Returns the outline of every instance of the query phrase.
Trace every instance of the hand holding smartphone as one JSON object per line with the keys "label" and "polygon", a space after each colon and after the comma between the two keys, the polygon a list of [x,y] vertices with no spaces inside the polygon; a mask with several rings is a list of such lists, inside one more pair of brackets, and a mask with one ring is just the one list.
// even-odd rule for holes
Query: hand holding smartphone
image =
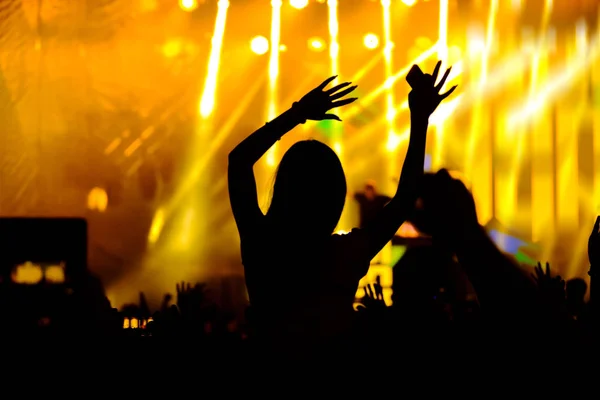
{"label": "hand holding smartphone", "polygon": [[412,88],[415,88],[423,78],[424,74],[418,65],[415,64],[410,70],[406,78],[406,80]]}

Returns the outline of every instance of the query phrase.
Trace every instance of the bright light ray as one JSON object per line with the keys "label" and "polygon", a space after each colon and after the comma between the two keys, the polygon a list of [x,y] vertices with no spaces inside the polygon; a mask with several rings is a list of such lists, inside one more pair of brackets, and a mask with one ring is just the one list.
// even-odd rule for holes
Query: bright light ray
{"label": "bright light ray", "polygon": [[346,120],[352,118],[361,112],[363,108],[368,106],[389,88],[393,86],[398,80],[404,78],[408,73],[414,64],[419,64],[425,61],[435,54],[437,45],[434,45],[416,58],[408,65],[404,67],[387,80],[381,85],[360,99],[360,105],[351,106],[344,114]]}
{"label": "bright light ray", "polygon": [[539,111],[552,101],[565,90],[569,88],[573,81],[590,67],[590,66],[598,57],[600,53],[599,41],[595,39],[586,53],[580,53],[561,71],[557,71],[544,83],[539,85],[542,89],[533,94],[528,101],[515,108],[508,119],[509,123],[509,127],[513,128],[523,124],[530,120]]}
{"label": "bright light ray", "polygon": [[[282,0],[271,0],[272,9],[271,30],[271,48],[269,62],[269,93],[268,100],[267,121],[273,120],[277,115],[277,103],[278,99],[277,92],[277,86],[279,74],[279,52],[281,25],[281,12]],[[276,142],[269,150],[266,155],[266,162],[269,167],[273,167],[277,164],[278,143]]]}
{"label": "bright light ray", "polygon": [[[439,0],[439,18],[438,35],[439,35],[437,51],[438,51],[438,59],[443,62],[441,64],[447,67],[448,47],[448,16],[449,0]],[[442,120],[435,125],[435,139],[432,158],[432,168],[436,169],[441,164],[444,145],[444,128]]]}
{"label": "bright light ray", "polygon": [[215,153],[221,146],[245,112],[257,94],[260,88],[264,84],[264,79],[256,79],[252,87],[246,93],[235,110],[229,117],[227,121],[219,131],[215,135],[210,144],[201,157],[195,161],[188,171],[188,173],[184,178],[169,202],[164,209],[165,218],[167,218],[185,195],[192,189],[204,172],[206,166]]}
{"label": "bright light ray", "polygon": [[484,101],[483,96],[488,77],[489,59],[494,43],[494,35],[499,3],[499,0],[491,0],[487,23],[486,39],[481,56],[481,73],[478,81],[483,90],[477,92],[472,110],[472,117],[464,167],[466,175],[476,183],[473,187],[473,195],[480,205],[478,209],[478,215],[482,223],[489,221],[494,215],[492,198],[493,194],[492,185],[492,157],[487,150],[475,157],[476,148],[490,149],[488,132],[482,126],[491,116],[484,109]]}
{"label": "bright light ray", "polygon": [[204,90],[201,99],[199,111],[202,118],[207,118],[211,115],[214,108],[216,89],[223,38],[225,30],[229,1],[225,0],[219,0],[217,14],[212,42],[211,52],[209,57],[208,70],[204,86]]}

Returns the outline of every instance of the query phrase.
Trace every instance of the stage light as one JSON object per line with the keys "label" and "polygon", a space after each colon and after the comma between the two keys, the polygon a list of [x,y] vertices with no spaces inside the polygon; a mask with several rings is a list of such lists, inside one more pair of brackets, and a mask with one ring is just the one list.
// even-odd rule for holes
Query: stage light
{"label": "stage light", "polygon": [[297,9],[301,9],[306,7],[308,4],[308,0],[290,0],[290,5],[295,8]]}
{"label": "stage light", "polygon": [[88,194],[88,209],[102,212],[106,211],[108,204],[108,196],[106,190],[102,188],[98,187],[94,187]]}
{"label": "stage light", "polygon": [[410,7],[416,4],[417,2],[417,0],[402,0],[402,1],[405,5]]}
{"label": "stage light", "polygon": [[196,9],[198,5],[198,4],[197,0],[180,0],[179,4],[180,4],[181,9],[185,11],[192,11]]}
{"label": "stage light", "polygon": [[374,34],[370,33],[366,35],[365,36],[363,42],[365,46],[369,49],[373,49],[377,48],[379,44],[379,40],[377,36]]}
{"label": "stage light", "polygon": [[250,45],[253,52],[259,55],[262,55],[268,52],[269,48],[269,43],[268,39],[262,36],[255,36],[251,41]]}
{"label": "stage light", "polygon": [[325,48],[325,43],[322,39],[318,38],[312,38],[308,40],[308,45],[311,50],[319,52],[324,50]]}

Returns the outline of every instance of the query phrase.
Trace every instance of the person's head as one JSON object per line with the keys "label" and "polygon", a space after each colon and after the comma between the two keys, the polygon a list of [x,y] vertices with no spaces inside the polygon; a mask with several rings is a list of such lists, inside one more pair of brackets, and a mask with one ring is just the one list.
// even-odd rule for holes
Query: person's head
{"label": "person's head", "polygon": [[436,173],[425,173],[421,181],[419,197],[415,205],[415,209],[409,219],[412,224],[421,232],[435,236],[445,237],[447,239],[455,239],[459,233],[459,229],[468,229],[478,224],[474,199],[471,193],[461,180],[453,178],[447,170],[442,169]]}
{"label": "person's head", "polygon": [[575,278],[570,280],[566,284],[566,292],[567,300],[570,305],[577,306],[583,304],[584,302],[585,295],[587,291],[587,283],[583,279],[579,278]]}
{"label": "person's head", "polygon": [[284,155],[280,163],[276,175],[271,202],[267,215],[274,223],[292,231],[307,233],[315,235],[330,235],[338,224],[344,206],[347,190],[345,176],[340,160],[334,151],[325,144],[315,140],[306,140],[295,143]]}
{"label": "person's head", "polygon": [[372,200],[376,197],[377,193],[376,189],[376,185],[374,181],[370,180],[365,184],[365,195],[367,199]]}

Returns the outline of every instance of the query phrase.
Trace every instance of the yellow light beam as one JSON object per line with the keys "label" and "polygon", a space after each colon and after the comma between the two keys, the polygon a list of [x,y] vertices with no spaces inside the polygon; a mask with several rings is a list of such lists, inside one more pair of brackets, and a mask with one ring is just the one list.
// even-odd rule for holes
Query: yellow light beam
{"label": "yellow light beam", "polygon": [[437,45],[435,45],[425,51],[413,60],[406,66],[401,69],[381,85],[360,99],[360,105],[351,106],[344,114],[345,118],[349,119],[355,116],[361,112],[363,108],[369,105],[389,88],[393,86],[396,82],[398,80],[406,76],[411,68],[414,64],[420,64],[435,54],[436,52]]}
{"label": "yellow light beam", "polygon": [[[448,31],[448,16],[449,0],[440,0],[439,7],[439,19],[438,36],[439,36],[437,49],[438,53],[438,59],[442,61],[443,65],[446,65],[448,53],[448,37],[447,39]],[[436,124],[434,145],[432,159],[432,168],[436,169],[441,164],[444,144],[444,127],[442,122],[438,124]]]}
{"label": "yellow light beam", "polygon": [[[381,0],[384,36],[383,34],[384,50],[383,48],[384,59],[385,77],[386,81],[393,76],[393,56],[392,58],[393,45],[391,35],[392,27],[391,25],[390,0]],[[395,127],[396,111],[394,92],[393,86],[386,89],[386,110],[387,132],[387,142],[388,144],[396,139]],[[386,176],[390,177],[396,175],[399,164],[398,155],[396,151],[396,146],[392,151],[388,151],[386,166]],[[386,179],[382,189],[389,193],[393,193],[395,184],[391,180]],[[389,256],[391,249],[385,248],[381,254],[384,263],[389,262]]]}
{"label": "yellow light beam", "polygon": [[[481,223],[485,223],[493,217],[492,203],[492,189],[491,182],[493,178],[491,162],[492,162],[491,148],[487,131],[482,125],[490,118],[484,109],[483,98],[483,89],[488,78],[489,60],[494,43],[494,36],[499,0],[491,0],[487,23],[486,39],[481,58],[481,73],[479,79],[481,90],[477,92],[472,110],[471,124],[464,169],[466,175],[473,183],[473,193],[478,205],[478,214]],[[478,156],[474,157],[477,150]]]}
{"label": "yellow light beam", "polygon": [[193,188],[199,178],[204,172],[206,166],[215,153],[221,146],[230,133],[243,115],[252,101],[255,97],[265,80],[260,78],[254,82],[252,87],[246,93],[244,98],[240,101],[239,105],[231,115],[223,126],[216,134],[203,154],[202,157],[196,160],[189,170],[188,174],[184,178],[166,207],[165,208],[165,216],[168,217],[173,209],[187,192]]}
{"label": "yellow light beam", "polygon": [[[272,9],[271,28],[271,44],[269,62],[269,92],[267,110],[267,121],[273,120],[277,115],[277,104],[278,98],[277,91],[277,87],[279,72],[279,52],[280,42],[281,20],[281,12],[282,0],[271,0]],[[274,167],[276,164],[278,145],[277,142],[268,150],[266,157],[266,162],[269,167]]]}
{"label": "yellow light beam", "polygon": [[207,75],[205,81],[203,93],[201,99],[199,111],[202,118],[207,118],[211,115],[214,108],[216,88],[221,54],[222,44],[226,23],[227,13],[229,5],[229,0],[219,0],[218,4],[218,8],[213,37],[211,50],[209,58]]}
{"label": "yellow light beam", "polygon": [[489,13],[488,16],[486,39],[485,45],[482,54],[482,62],[480,82],[483,87],[487,79],[488,66],[490,54],[494,43],[493,43],[496,21],[497,13],[498,15],[499,0],[491,0]]}

